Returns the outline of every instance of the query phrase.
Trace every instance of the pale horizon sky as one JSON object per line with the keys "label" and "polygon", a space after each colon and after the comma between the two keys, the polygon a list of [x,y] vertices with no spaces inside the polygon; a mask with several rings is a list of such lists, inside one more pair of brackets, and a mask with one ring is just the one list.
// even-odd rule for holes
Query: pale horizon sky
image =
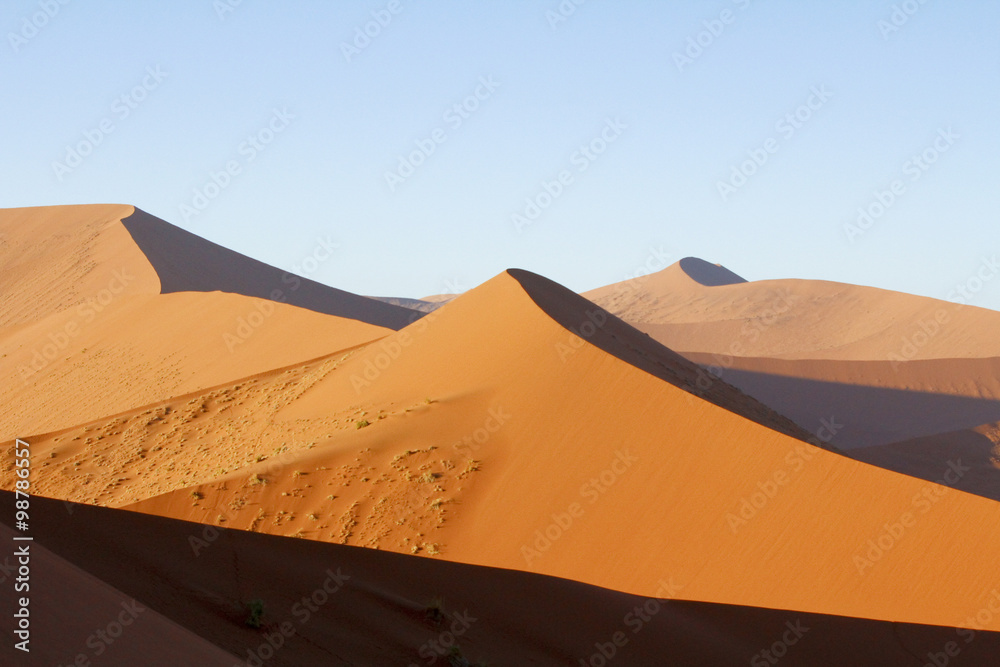
{"label": "pale horizon sky", "polygon": [[194,233],[288,271],[302,266],[321,241],[337,243],[336,252],[307,277],[360,294],[414,297],[471,288],[511,266],[531,270],[581,292],[692,256],[723,265],[750,280],[794,278],[833,280],[949,299],[962,287],[970,304],[1000,310],[1000,189],[997,184],[1000,137],[1000,2],[724,0],[697,2],[570,0],[452,3],[408,0],[365,2],[194,0],[140,3],[60,0],[11,0],[0,7],[0,81],[4,88],[0,207],[116,202],[132,204]]}

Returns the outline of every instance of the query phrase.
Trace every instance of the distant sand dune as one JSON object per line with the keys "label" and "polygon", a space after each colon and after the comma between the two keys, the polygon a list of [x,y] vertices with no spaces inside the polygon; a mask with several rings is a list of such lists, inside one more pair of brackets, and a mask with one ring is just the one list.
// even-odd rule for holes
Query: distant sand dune
{"label": "distant sand dune", "polygon": [[692,257],[682,259],[678,263],[679,267],[693,280],[703,286],[714,286],[738,284],[747,282],[746,280],[721,265],[711,264],[700,259]]}
{"label": "distant sand dune", "polygon": [[971,428],[936,434],[884,445],[854,449],[849,453],[853,458],[930,481],[938,481],[950,470],[960,468],[964,470],[961,480],[953,486],[958,489],[1000,501],[1000,423],[995,422]]}
{"label": "distant sand dune", "polygon": [[768,280],[738,283],[739,278],[703,278],[705,285],[695,277],[732,272],[699,260],[685,259],[659,272],[586,292],[582,295],[677,351],[785,359],[838,359],[885,361],[919,359],[1000,357],[1000,337],[988,335],[1000,327],[1000,312],[869,287],[814,280]]}
{"label": "distant sand dune", "polygon": [[895,367],[891,362],[878,361],[794,360],[727,357],[690,352],[688,358],[714,369],[722,378],[814,433],[832,417],[842,424],[832,442],[843,450],[879,445],[971,427],[1000,419],[1000,359],[940,359],[913,361]]}

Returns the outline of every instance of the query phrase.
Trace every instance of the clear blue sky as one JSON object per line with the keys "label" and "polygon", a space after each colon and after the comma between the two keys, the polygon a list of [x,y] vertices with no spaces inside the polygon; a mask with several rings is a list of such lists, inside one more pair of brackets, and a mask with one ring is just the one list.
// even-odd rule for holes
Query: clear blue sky
{"label": "clear blue sky", "polygon": [[[560,0],[529,2],[340,1],[186,0],[167,2],[9,0],[1,5],[0,206],[128,202],[223,245],[284,268],[300,267],[324,236],[340,246],[310,277],[357,293],[414,297],[474,286],[510,266],[531,269],[581,292],[690,255],[723,264],[749,279],[812,278],[864,284],[944,298],[959,284],[982,285],[971,303],[1000,310],[1000,269],[987,261],[1000,252],[1000,123],[1000,2],[962,0],[924,2],[757,0],[689,2],[588,0],[557,23]],[[435,147],[411,173],[396,170],[419,145]],[[879,215],[850,239],[844,225],[857,223],[859,206]],[[526,198],[548,206],[519,230],[511,216],[532,214]],[[239,171],[216,188],[210,179],[231,161]],[[366,28],[374,37],[355,40]]]}

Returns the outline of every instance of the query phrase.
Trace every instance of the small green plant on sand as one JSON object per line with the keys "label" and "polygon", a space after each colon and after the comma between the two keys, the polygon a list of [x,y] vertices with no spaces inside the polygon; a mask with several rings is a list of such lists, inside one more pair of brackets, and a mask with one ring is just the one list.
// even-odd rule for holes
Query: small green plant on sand
{"label": "small green plant on sand", "polygon": [[254,628],[261,628],[261,622],[264,612],[264,604],[262,599],[253,599],[246,605],[248,613],[248,616],[245,622],[247,626]]}

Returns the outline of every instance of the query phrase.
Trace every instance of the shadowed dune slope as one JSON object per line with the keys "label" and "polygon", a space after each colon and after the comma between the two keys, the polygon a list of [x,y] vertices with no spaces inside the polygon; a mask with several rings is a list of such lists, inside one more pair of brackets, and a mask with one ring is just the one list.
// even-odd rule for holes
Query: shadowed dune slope
{"label": "shadowed dune slope", "polygon": [[815,434],[833,435],[832,444],[858,458],[925,479],[938,480],[953,462],[973,468],[957,487],[991,498],[1000,498],[1000,483],[987,439],[973,428],[1000,420],[1000,339],[994,334],[1000,327],[1000,312],[872,288],[817,281],[783,280],[708,286],[688,274],[684,260],[658,273],[594,290],[586,295],[678,352]]}
{"label": "shadowed dune slope", "polygon": [[369,298],[394,305],[425,313],[431,312],[442,306],[454,297],[454,295],[446,295],[443,299],[434,301],[422,299],[418,299],[399,297],[367,297]]}
{"label": "shadowed dune slope", "polygon": [[154,269],[160,280],[162,293],[219,291],[278,301],[317,312],[358,321],[396,331],[421,317],[412,310],[323,285],[281,270],[215,244],[136,208],[133,214],[123,219],[122,223]]}
{"label": "shadowed dune slope", "polygon": [[[97,579],[75,573],[68,590],[83,591],[84,585],[120,591],[148,609],[111,649],[121,655],[146,639],[144,632],[155,623],[172,623],[186,630],[166,632],[159,638],[183,664],[216,665],[206,644],[246,661],[263,654],[268,665],[361,665],[452,664],[446,645],[453,641],[461,658],[493,665],[574,665],[613,650],[614,661],[630,665],[693,664],[706,665],[769,664],[762,651],[777,649],[789,664],[920,667],[932,656],[959,649],[948,665],[985,665],[1000,649],[1000,634],[789,611],[684,601],[684,590],[666,576],[658,585],[659,597],[644,598],[551,577],[237,531],[206,531],[204,526],[163,518],[36,498],[36,545],[57,555],[37,562],[38,585],[61,585],[67,578],[50,575],[78,567]],[[38,596],[33,612],[40,618],[66,617],[61,627],[39,623],[33,641],[47,648],[46,661],[20,664],[53,664],[48,658],[67,661],[79,650],[77,639],[113,617],[115,598],[78,616],[48,589]],[[259,598],[265,606],[260,630],[247,627],[247,602]],[[278,650],[268,651],[267,637],[286,629]],[[9,505],[13,495],[3,492],[0,499]]]}
{"label": "shadowed dune slope", "polygon": [[957,469],[962,470],[962,478],[953,486],[958,489],[1000,501],[1000,422],[994,422],[971,428],[936,434],[883,445],[859,448],[848,452],[852,458],[927,480],[938,482],[948,470]]}
{"label": "shadowed dune slope", "polygon": [[[30,552],[30,590],[26,591],[30,599],[30,640],[27,653],[14,648],[15,638],[11,612],[3,614],[2,626],[5,640],[0,648],[0,662],[5,665],[22,665],[26,667],[52,667],[58,665],[141,665],[145,667],[174,667],[178,665],[197,665],[201,667],[232,667],[239,659],[198,635],[197,630],[188,628],[161,614],[75,565],[71,560],[80,555],[74,548],[68,549],[68,559],[54,554],[39,541],[12,542],[15,531],[0,522],[0,539],[20,547],[28,544]],[[36,506],[47,511],[65,513],[65,508],[40,498]],[[121,574],[137,572],[137,562],[123,563],[112,557]],[[71,531],[89,529],[78,523],[62,528]],[[3,494],[3,498],[12,508],[14,499],[12,494]],[[5,555],[5,569],[18,559]],[[91,557],[108,558],[91,553]]]}
{"label": "shadowed dune slope", "polygon": [[946,359],[918,360],[896,364],[886,361],[760,359],[689,353],[688,358],[701,364],[726,381],[803,426],[815,430],[825,420],[835,419],[840,425],[833,443],[843,450],[880,445],[972,427],[1000,419],[1000,359]]}
{"label": "shadowed dune slope", "polygon": [[721,265],[712,264],[698,258],[688,257],[679,261],[677,265],[690,279],[704,286],[714,286],[738,284],[749,282]]}

